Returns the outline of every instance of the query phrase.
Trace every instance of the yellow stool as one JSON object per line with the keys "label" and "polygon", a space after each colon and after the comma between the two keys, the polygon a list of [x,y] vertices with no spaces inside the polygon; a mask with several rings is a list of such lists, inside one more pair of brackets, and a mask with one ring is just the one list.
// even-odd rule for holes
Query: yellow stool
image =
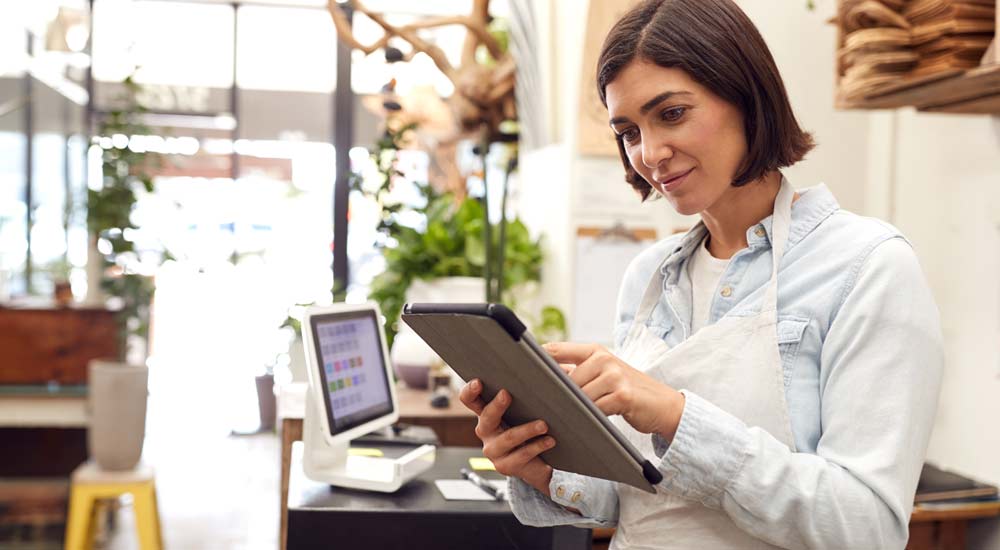
{"label": "yellow stool", "polygon": [[140,547],[144,550],[160,550],[162,546],[162,538],[156,499],[153,468],[148,465],[140,463],[134,470],[121,472],[104,471],[90,460],[76,469],[72,474],[69,516],[66,529],[65,550],[89,550],[93,545],[93,514],[95,502],[100,499],[117,498],[124,494],[132,494]]}

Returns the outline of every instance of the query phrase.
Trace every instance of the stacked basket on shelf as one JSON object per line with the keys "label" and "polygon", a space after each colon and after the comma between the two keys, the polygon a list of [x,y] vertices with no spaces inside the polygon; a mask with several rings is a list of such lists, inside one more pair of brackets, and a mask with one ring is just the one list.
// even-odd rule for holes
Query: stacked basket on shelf
{"label": "stacked basket on shelf", "polygon": [[840,48],[838,52],[838,102],[845,107],[860,105],[867,98],[884,90],[913,82],[929,81],[954,75],[978,66],[994,37],[996,23],[995,0],[841,0],[836,21],[840,30]]}
{"label": "stacked basket on shelf", "polygon": [[843,42],[838,53],[838,70],[840,74],[838,95],[846,102],[862,98],[904,77],[917,64],[917,55],[911,44],[911,24],[899,13],[903,5],[902,0],[866,0],[841,2],[838,20],[843,34]]}
{"label": "stacked basket on shelf", "polygon": [[913,44],[919,58],[916,66],[912,72],[913,76],[921,76],[943,72],[952,69],[969,69],[978,66],[994,35],[995,17],[995,0],[965,0],[961,1],[943,0],[916,0],[906,4],[902,13],[912,25]]}

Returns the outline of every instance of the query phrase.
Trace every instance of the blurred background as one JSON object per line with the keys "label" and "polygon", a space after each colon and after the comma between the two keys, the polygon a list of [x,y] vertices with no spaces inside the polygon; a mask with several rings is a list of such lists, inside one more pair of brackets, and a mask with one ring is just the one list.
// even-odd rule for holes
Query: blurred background
{"label": "blurred background", "polygon": [[[511,304],[542,338],[610,343],[614,302],[625,264],[647,245],[693,224],[662,201],[641,205],[623,183],[621,167],[591,75],[603,35],[632,2],[549,0],[371,0],[343,3],[307,0],[9,0],[0,9],[0,456],[0,548],[62,547],[70,474],[92,453],[87,441],[96,384],[88,364],[99,357],[142,368],[144,388],[118,417],[131,419],[143,462],[154,465],[163,537],[169,548],[275,548],[282,529],[282,393],[305,382],[298,322],[305,305],[376,300],[381,307],[398,375],[424,406],[433,361],[397,320],[401,304],[416,297],[489,299]],[[893,23],[848,14],[853,2],[739,0],[771,46],[800,123],[815,135],[819,148],[785,174],[799,188],[826,182],[844,208],[898,225],[916,249],[942,312],[948,366],[929,459],[989,484],[1000,484],[1000,430],[987,428],[1000,412],[1000,97],[994,8],[990,2],[957,25],[892,47],[903,53],[891,63],[867,62],[864,53],[886,49],[846,40],[857,29],[893,29]],[[99,548],[138,548],[129,499],[109,499],[97,538]],[[969,522],[969,547],[1000,548],[996,518]],[[905,21],[905,2],[883,2]],[[454,418],[471,420],[452,403]]]}

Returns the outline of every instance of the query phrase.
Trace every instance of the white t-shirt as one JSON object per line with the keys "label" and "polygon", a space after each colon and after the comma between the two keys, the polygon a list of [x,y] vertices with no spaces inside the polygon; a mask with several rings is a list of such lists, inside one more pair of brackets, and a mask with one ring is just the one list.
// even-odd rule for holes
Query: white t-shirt
{"label": "white t-shirt", "polygon": [[692,285],[692,321],[691,334],[695,333],[708,323],[710,310],[719,282],[731,259],[720,259],[713,257],[707,248],[707,237],[690,257],[687,268]]}

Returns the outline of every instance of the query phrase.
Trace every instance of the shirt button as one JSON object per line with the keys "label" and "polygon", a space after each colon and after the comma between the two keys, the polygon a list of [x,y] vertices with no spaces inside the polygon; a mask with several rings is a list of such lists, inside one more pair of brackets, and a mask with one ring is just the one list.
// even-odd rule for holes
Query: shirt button
{"label": "shirt button", "polygon": [[564,496],[565,492],[565,490],[563,486],[559,486],[556,492],[556,496],[560,498]]}
{"label": "shirt button", "polygon": [[761,237],[765,237],[766,233],[765,229],[762,227],[758,227],[755,231],[756,236]]}
{"label": "shirt button", "polygon": [[725,286],[721,291],[721,296],[729,298],[732,294],[732,288],[729,286]]}
{"label": "shirt button", "polygon": [[582,496],[580,492],[575,492],[570,499],[572,503],[576,503],[580,500]]}

